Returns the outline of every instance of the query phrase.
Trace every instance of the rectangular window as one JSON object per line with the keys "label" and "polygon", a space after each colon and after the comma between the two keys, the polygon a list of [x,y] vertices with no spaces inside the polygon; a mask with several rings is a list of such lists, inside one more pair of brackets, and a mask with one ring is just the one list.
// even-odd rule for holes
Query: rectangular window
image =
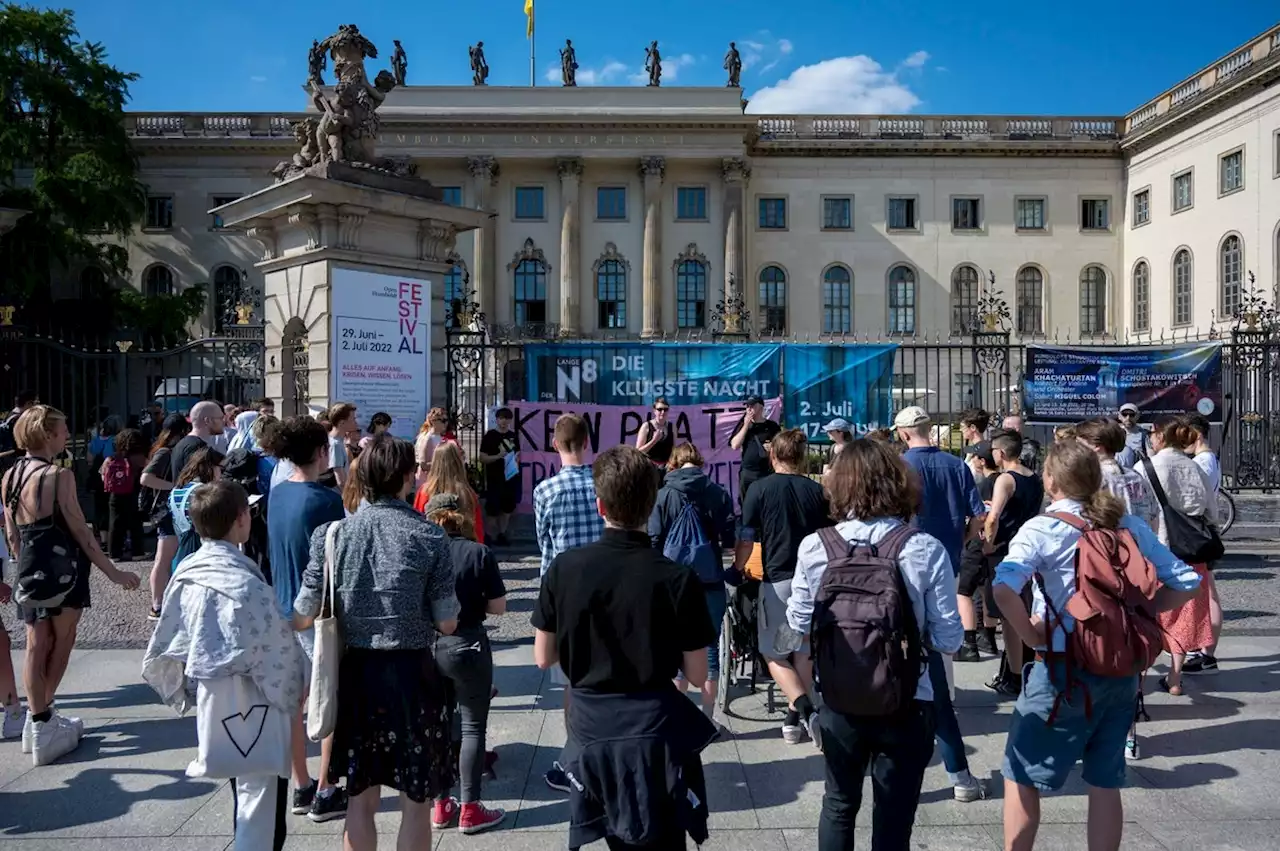
{"label": "rectangular window", "polygon": [[695,187],[678,187],[676,194],[676,218],[680,221],[705,221],[707,217],[707,191],[705,187],[697,186]]}
{"label": "rectangular window", "polygon": [[621,186],[597,187],[597,211],[596,216],[597,220],[614,221],[619,221],[627,219],[627,210],[626,187]]}
{"label": "rectangular window", "polygon": [[172,196],[147,196],[146,204],[145,228],[155,230],[170,230],[173,226],[174,203]]}
{"label": "rectangular window", "polygon": [[887,225],[888,230],[904,231],[917,229],[916,204],[916,198],[888,198]]}
{"label": "rectangular window", "polygon": [[975,404],[976,397],[975,393],[978,386],[978,375],[967,373],[955,373],[953,377],[954,381],[954,408],[966,408]]}
{"label": "rectangular window", "polygon": [[1173,213],[1192,208],[1194,201],[1193,170],[1188,170],[1173,177],[1172,205]]}
{"label": "rectangular window", "polygon": [[952,198],[952,229],[958,231],[970,231],[981,230],[981,203],[979,198]]}
{"label": "rectangular window", "polygon": [[1109,208],[1109,199],[1081,199],[1081,226],[1083,230],[1106,230],[1110,229]]}
{"label": "rectangular window", "polygon": [[515,211],[514,218],[518,220],[545,220],[544,189],[540,186],[524,186],[515,188]]}
{"label": "rectangular window", "polygon": [[1045,214],[1046,202],[1044,198],[1022,198],[1016,200],[1015,211],[1016,229],[1030,231],[1042,231],[1046,229],[1046,218]]}
{"label": "rectangular window", "polygon": [[785,230],[787,226],[786,198],[758,198],[759,211],[758,222],[758,229],[765,230]]}
{"label": "rectangular window", "polygon": [[[212,196],[210,200],[210,206],[214,208],[223,206],[238,200],[238,196]],[[216,214],[211,214],[211,228],[217,230],[225,228],[221,215]]]}
{"label": "rectangular window", "polygon": [[1133,198],[1133,217],[1132,219],[1133,227],[1138,227],[1150,223],[1150,191],[1145,189],[1134,193]]}
{"label": "rectangular window", "polygon": [[440,188],[443,195],[443,202],[453,206],[463,206],[463,191],[461,186],[445,186]]}
{"label": "rectangular window", "polygon": [[823,216],[822,229],[827,230],[849,230],[853,228],[851,211],[852,205],[852,198],[846,197],[825,197],[823,201]]}
{"label": "rectangular window", "polygon": [[1220,194],[1226,194],[1240,190],[1244,187],[1243,164],[1243,149],[1223,155],[1220,160]]}

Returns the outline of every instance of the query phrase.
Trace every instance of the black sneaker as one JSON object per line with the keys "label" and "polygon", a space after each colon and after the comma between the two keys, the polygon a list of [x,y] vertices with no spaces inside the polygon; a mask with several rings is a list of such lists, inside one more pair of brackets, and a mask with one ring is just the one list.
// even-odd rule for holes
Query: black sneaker
{"label": "black sneaker", "polygon": [[976,644],[978,652],[985,655],[1000,655],[1000,651],[996,645],[994,636],[989,637],[985,634],[980,634],[977,638]]}
{"label": "black sneaker", "polygon": [[998,677],[987,683],[985,685],[1001,696],[1015,699],[1020,696],[1022,684],[1020,677],[1005,676]]}
{"label": "black sneaker", "polygon": [[1183,673],[1192,674],[1216,674],[1218,671],[1218,666],[1216,658],[1207,654],[1197,654],[1187,658],[1182,669]]}
{"label": "black sneaker", "polygon": [[348,804],[348,796],[345,790],[336,787],[334,792],[327,796],[317,794],[307,814],[308,819],[315,823],[321,823],[336,819],[345,817]]}
{"label": "black sneaker", "polygon": [[960,649],[954,654],[954,662],[977,662],[981,661],[981,656],[976,646],[972,645],[962,645]]}
{"label": "black sneaker", "polygon": [[295,789],[293,793],[291,812],[296,815],[307,815],[317,794],[318,784],[315,780],[309,786]]}
{"label": "black sneaker", "polygon": [[567,775],[563,770],[557,761],[551,769],[546,772],[544,778],[547,786],[555,790],[567,793],[571,791],[570,782]]}

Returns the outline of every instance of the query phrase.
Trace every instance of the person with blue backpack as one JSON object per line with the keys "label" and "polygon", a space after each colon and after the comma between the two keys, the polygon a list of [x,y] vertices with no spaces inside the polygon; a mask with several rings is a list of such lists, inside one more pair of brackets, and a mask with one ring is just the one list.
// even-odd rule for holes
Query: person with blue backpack
{"label": "person with blue backpack", "polygon": [[717,698],[720,671],[719,644],[727,603],[722,553],[735,545],[736,525],[732,499],[724,488],[712,481],[703,470],[704,460],[699,451],[692,443],[685,442],[673,449],[667,465],[668,471],[649,520],[649,533],[655,548],[672,561],[692,568],[701,582],[711,619],[716,631],[716,641],[708,649],[708,676],[701,690],[703,713],[712,719]]}

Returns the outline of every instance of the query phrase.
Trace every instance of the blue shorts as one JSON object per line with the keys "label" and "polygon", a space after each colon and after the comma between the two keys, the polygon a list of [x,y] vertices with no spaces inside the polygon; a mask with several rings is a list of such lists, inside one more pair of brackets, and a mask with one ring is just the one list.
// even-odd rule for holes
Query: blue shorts
{"label": "blue shorts", "polygon": [[[1070,704],[1065,696],[1058,704],[1057,713],[1051,726],[1046,723],[1059,693],[1065,686],[1065,663],[1054,662],[1052,678],[1047,663],[1038,661],[1024,669],[1023,691],[1017,701],[1005,753],[1002,774],[1007,780],[1043,791],[1054,791],[1063,787],[1076,761],[1083,761],[1082,778],[1089,786],[1107,789],[1124,787],[1125,781],[1125,741],[1134,718],[1138,677],[1104,677],[1077,670]],[[1091,713],[1086,714],[1083,686],[1087,687],[1091,700]]]}
{"label": "blue shorts", "polygon": [[722,582],[714,585],[704,585],[707,604],[715,630],[716,640],[708,647],[709,681],[717,681],[720,676],[720,657],[719,646],[724,624],[724,618],[727,608],[727,592]]}

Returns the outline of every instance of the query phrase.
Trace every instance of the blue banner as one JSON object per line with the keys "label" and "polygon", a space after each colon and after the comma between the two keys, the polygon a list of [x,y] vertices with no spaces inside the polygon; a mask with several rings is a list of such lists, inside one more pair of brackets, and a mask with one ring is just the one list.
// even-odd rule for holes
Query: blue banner
{"label": "blue banner", "polygon": [[1134,403],[1146,419],[1169,414],[1200,413],[1212,422],[1223,422],[1222,344],[1216,342],[1168,346],[1063,348],[1037,345],[1028,345],[1023,385],[1023,413],[1027,422],[1047,424],[1077,422],[1097,416],[1115,416],[1121,404]]}
{"label": "blue banner", "polygon": [[766,399],[780,397],[781,345],[753,343],[568,343],[560,344],[529,344],[524,347],[526,400],[609,405],[648,406],[660,395],[672,406],[739,401],[754,394]]}
{"label": "blue banner", "polygon": [[888,425],[892,413],[891,394],[896,344],[870,345],[828,345],[791,344],[783,346],[784,382],[783,422],[789,427],[802,428],[811,442],[829,442],[823,428],[831,419],[842,418],[849,422],[856,436]]}

